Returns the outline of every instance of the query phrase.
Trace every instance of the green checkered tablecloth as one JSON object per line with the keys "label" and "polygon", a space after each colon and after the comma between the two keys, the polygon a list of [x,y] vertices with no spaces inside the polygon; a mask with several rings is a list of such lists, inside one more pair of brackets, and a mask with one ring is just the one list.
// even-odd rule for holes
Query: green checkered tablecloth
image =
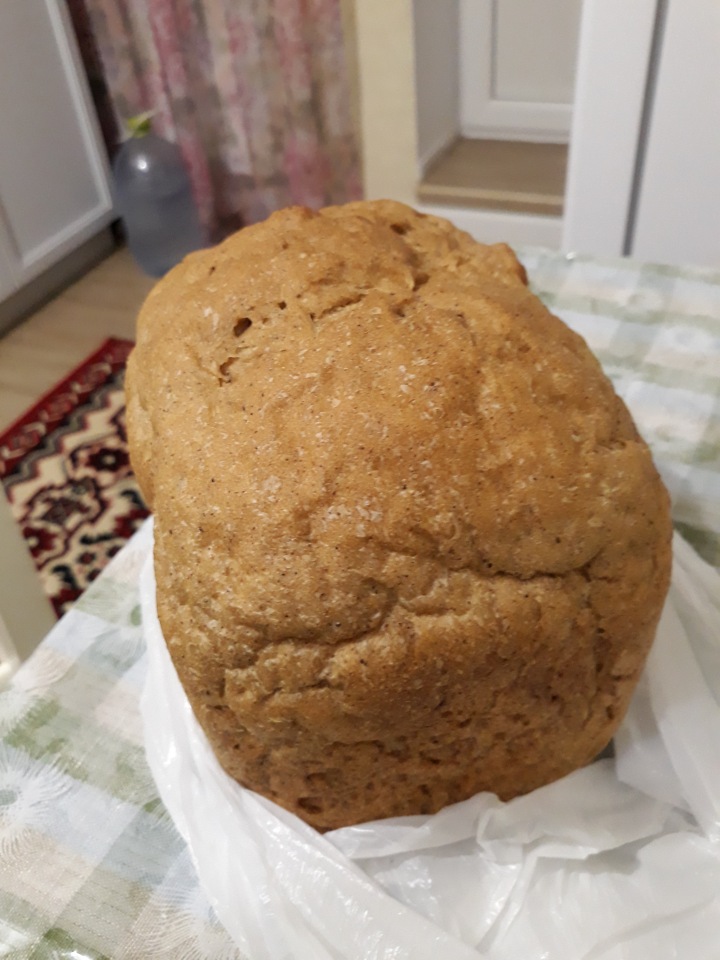
{"label": "green checkered tablecloth", "polygon": [[[131,541],[16,675],[9,690],[0,695],[0,958],[230,958],[238,956],[197,883],[188,852],[159,800],[145,760],[138,702],[144,675],[144,643],[138,603],[138,576],[149,546],[147,529]],[[608,261],[528,249],[521,251],[534,287],[550,307],[586,338],[627,403],[651,448],[671,493],[676,526],[708,561],[720,566],[720,271],[664,268],[625,261]]]}

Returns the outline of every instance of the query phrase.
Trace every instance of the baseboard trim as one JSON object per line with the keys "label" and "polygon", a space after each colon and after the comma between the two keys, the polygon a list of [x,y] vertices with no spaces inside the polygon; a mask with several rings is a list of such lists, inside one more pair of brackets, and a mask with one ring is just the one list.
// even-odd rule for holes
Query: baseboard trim
{"label": "baseboard trim", "polygon": [[107,227],[86,241],[51,267],[47,269],[9,297],[0,303],[0,336],[6,333],[29,315],[37,310],[112,253],[117,245],[110,227]]}
{"label": "baseboard trim", "polygon": [[520,245],[541,246],[556,250],[561,248],[562,224],[562,217],[474,209],[462,207],[421,204],[417,208],[420,212],[430,214],[450,220],[459,228],[468,232],[477,240],[484,243],[505,242],[511,245]]}
{"label": "baseboard trim", "polygon": [[425,175],[430,166],[434,163],[453,146],[457,139],[457,133],[453,131],[448,134],[439,138],[418,157],[418,170],[419,178],[422,179]]}
{"label": "baseboard trim", "polygon": [[505,211],[553,216],[561,216],[563,209],[563,198],[551,194],[487,189],[472,187],[420,183],[417,191],[419,200],[425,203]]}

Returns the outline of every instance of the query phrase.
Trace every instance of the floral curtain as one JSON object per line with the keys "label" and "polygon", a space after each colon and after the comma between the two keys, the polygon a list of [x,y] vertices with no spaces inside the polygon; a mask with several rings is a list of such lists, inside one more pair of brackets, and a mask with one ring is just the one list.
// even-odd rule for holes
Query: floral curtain
{"label": "floral curtain", "polygon": [[120,128],[128,117],[147,110],[155,110],[154,129],[179,144],[190,176],[202,220],[218,236],[242,224],[262,219],[275,209],[294,203],[315,207],[360,197],[359,164],[350,108],[339,0],[84,0]]}

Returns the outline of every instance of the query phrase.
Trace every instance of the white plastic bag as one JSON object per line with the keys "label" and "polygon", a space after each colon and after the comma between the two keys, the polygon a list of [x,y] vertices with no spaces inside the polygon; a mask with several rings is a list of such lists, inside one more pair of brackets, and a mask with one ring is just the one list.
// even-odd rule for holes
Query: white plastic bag
{"label": "white plastic bag", "polygon": [[628,960],[632,958],[716,960],[720,950],[720,576],[676,536],[673,584],[646,671],[616,742],[617,760],[606,759],[508,804],[484,793],[432,816],[397,818],[334,831],[324,836],[268,800],[240,787],[222,771],[193,715],[170,660],[156,615],[152,559],[147,560],[141,582],[143,620],[148,649],[148,676],[142,702],[147,754],[161,797],[189,847],[202,885],[216,912],[239,948],[253,960],[402,960],[467,960],[478,959]]}

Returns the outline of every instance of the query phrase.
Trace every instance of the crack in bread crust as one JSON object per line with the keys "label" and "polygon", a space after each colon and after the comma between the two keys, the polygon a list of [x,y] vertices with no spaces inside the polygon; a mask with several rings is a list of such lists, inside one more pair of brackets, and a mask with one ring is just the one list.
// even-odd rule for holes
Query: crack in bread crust
{"label": "crack in bread crust", "polygon": [[508,247],[479,245],[449,224],[387,200],[312,211],[292,207],[208,250],[189,257],[154,288],[141,313],[126,382],[132,463],[154,513],[159,615],[170,651],[195,713],[226,770],[240,782],[274,799],[322,829],[384,816],[432,811],[484,789],[511,798],[588,763],[607,743],[623,715],[649,649],[669,581],[671,534],[667,494],[628,412],[585,344],[528,291],[524,270]]}

